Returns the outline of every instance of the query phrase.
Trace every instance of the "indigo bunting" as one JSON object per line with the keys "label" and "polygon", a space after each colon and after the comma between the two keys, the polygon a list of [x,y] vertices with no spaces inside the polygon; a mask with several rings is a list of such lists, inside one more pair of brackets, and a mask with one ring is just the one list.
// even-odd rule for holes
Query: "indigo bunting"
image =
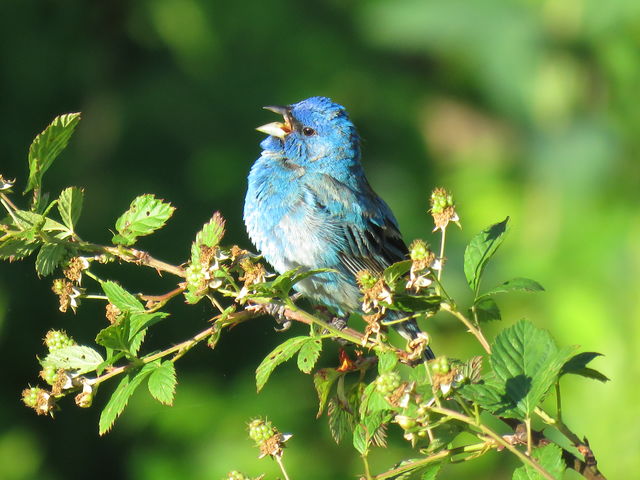
{"label": "indigo bunting", "polygon": [[[244,220],[250,239],[268,262],[280,273],[299,267],[303,270],[329,268],[336,271],[316,274],[297,283],[293,288],[312,300],[330,308],[342,318],[353,312],[361,312],[362,296],[356,281],[357,273],[366,269],[377,275],[392,263],[406,259],[407,249],[400,233],[396,219],[387,204],[373,191],[366,178],[360,160],[359,136],[344,107],[325,97],[313,97],[288,106],[269,106],[264,108],[284,116],[284,122],[272,122],[257,129],[269,136],[260,143],[262,154],[251,168],[244,208]],[[407,339],[412,340],[424,335],[413,318],[392,325]],[[398,312],[389,311],[386,320],[401,319]],[[423,354],[427,360],[435,357],[428,345]]]}

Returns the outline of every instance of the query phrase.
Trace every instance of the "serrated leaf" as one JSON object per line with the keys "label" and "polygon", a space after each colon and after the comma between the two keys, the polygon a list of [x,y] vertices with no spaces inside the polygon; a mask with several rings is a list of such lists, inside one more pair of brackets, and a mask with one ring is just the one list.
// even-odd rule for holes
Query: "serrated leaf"
{"label": "serrated leaf", "polygon": [[562,367],[560,372],[560,376],[567,374],[573,374],[597,380],[603,382],[603,383],[609,381],[608,377],[596,370],[588,367],[587,366],[592,360],[603,355],[595,352],[581,352],[568,360]]}
{"label": "serrated leaf", "polygon": [[36,213],[24,210],[17,210],[13,212],[12,218],[14,219],[16,226],[22,230],[29,230],[40,231],[46,223],[46,219],[43,215]]}
{"label": "serrated leaf", "polygon": [[441,467],[440,463],[426,465],[416,462],[420,462],[424,459],[419,458],[417,459],[410,459],[404,460],[395,465],[392,470],[393,473],[392,480],[417,480],[419,475],[421,480],[434,480]]}
{"label": "serrated leaf", "polygon": [[332,368],[324,368],[317,371],[314,375],[314,383],[319,399],[319,409],[316,418],[320,417],[323,411],[332,387],[336,380],[344,373]]}
{"label": "serrated leaf", "polygon": [[354,420],[353,415],[342,408],[342,407],[336,399],[333,399],[329,402],[327,414],[329,418],[329,427],[333,438],[336,443],[339,444],[344,436],[352,431],[354,427]]}
{"label": "serrated leaf", "polygon": [[537,292],[544,291],[544,288],[537,282],[528,278],[518,277],[507,281],[500,285],[495,287],[482,295],[480,298],[501,293],[506,293],[514,291]]}
{"label": "serrated leaf", "polygon": [[80,119],[80,113],[71,113],[56,117],[46,129],[35,138],[30,147],[28,156],[29,168],[30,169],[28,183],[25,194],[35,188],[40,189],[43,175],[57,157],[66,147]]}
{"label": "serrated leaf", "polygon": [[121,324],[114,324],[99,331],[95,339],[96,343],[106,348],[114,350],[127,352],[129,349],[129,342],[127,333],[122,330],[125,330]]}
{"label": "serrated leaf", "polygon": [[129,343],[129,353],[135,357],[137,357],[140,348],[146,336],[147,329],[143,329],[131,337]]}
{"label": "serrated leaf", "polygon": [[501,320],[501,314],[498,306],[496,302],[492,298],[488,297],[482,297],[477,300],[474,306],[475,311],[479,322],[485,322],[490,321]]}
{"label": "serrated leaf", "polygon": [[35,265],[38,275],[42,276],[46,276],[52,273],[64,258],[66,250],[63,244],[43,244],[37,256]]}
{"label": "serrated leaf", "polygon": [[297,361],[298,368],[304,373],[310,373],[319,357],[322,349],[322,341],[318,338],[312,338],[303,344],[299,351]]}
{"label": "serrated leaf", "polygon": [[384,305],[393,310],[414,313],[426,311],[435,312],[439,310],[441,303],[441,297],[436,295],[409,295],[397,293],[393,297],[393,304],[388,304],[384,303]]}
{"label": "serrated leaf", "polygon": [[513,326],[499,333],[492,347],[492,354],[490,358],[492,369],[501,391],[504,389],[506,400],[510,406],[501,415],[523,419],[529,417],[535,408],[541,401],[547,393],[549,389],[556,381],[562,367],[574,351],[576,347],[569,347],[559,350],[549,332],[536,328],[529,320],[521,320]]}
{"label": "serrated leaf", "polygon": [[421,478],[421,480],[435,480],[441,468],[442,464],[436,464],[432,465],[429,465],[423,472]]}
{"label": "serrated leaf", "polygon": [[[555,480],[562,480],[565,468],[565,464],[562,458],[562,449],[556,445],[551,443],[542,447],[536,448],[532,451],[532,456],[544,470],[548,472]],[[515,469],[512,480],[545,480],[545,478],[536,470],[527,463]]]}
{"label": "serrated leaf", "polygon": [[133,295],[127,291],[117,283],[112,281],[101,282],[101,286],[110,303],[114,305],[123,312],[127,312],[138,313],[145,312],[145,309],[141,302]]}
{"label": "serrated leaf", "polygon": [[379,374],[383,374],[392,371],[395,367],[397,365],[398,359],[397,355],[393,352],[389,351],[375,351],[378,358],[378,370]]}
{"label": "serrated leaf", "polygon": [[133,245],[136,241],[138,237],[148,235],[162,227],[171,216],[175,210],[173,206],[158,199],[152,194],[147,194],[136,197],[132,202],[128,210],[116,220],[116,229],[119,233],[113,236],[112,242],[115,244],[121,244],[127,246]]}
{"label": "serrated leaf", "polygon": [[26,258],[37,249],[40,243],[36,242],[33,240],[15,235],[17,236],[12,236],[4,240],[0,241],[0,259],[12,261]]}
{"label": "serrated leaf", "polygon": [[200,254],[200,246],[213,247],[218,245],[225,232],[225,221],[220,212],[215,212],[212,217],[197,234],[194,242],[192,246],[192,263],[198,263]]}
{"label": "serrated leaf", "polygon": [[74,228],[81,214],[83,203],[83,192],[80,188],[74,187],[69,187],[62,191],[59,197],[57,205],[61,218],[64,224],[69,230],[74,231]]}
{"label": "serrated leaf", "polygon": [[386,446],[386,425],[392,417],[392,414],[387,411],[379,410],[363,418],[362,422],[367,432],[367,439],[372,445],[382,447]]}
{"label": "serrated leaf", "polygon": [[57,369],[61,368],[67,370],[72,370],[79,374],[83,374],[95,370],[104,360],[100,354],[91,347],[75,345],[61,348],[50,353],[41,362],[43,366],[51,366]]}
{"label": "serrated leaf", "polygon": [[385,410],[390,410],[391,408],[389,404],[381,393],[377,391],[376,385],[375,381],[367,385],[361,396],[361,401],[359,411],[360,418],[364,418],[378,411]]}
{"label": "serrated leaf", "polygon": [[111,429],[115,421],[123,411],[132,395],[142,382],[158,366],[152,362],[145,365],[140,369],[129,371],[122,379],[116,388],[105,407],[101,413],[99,423],[99,434],[103,435]]}
{"label": "serrated leaf", "polygon": [[481,278],[487,262],[493,255],[502,243],[505,234],[508,228],[509,216],[506,219],[487,228],[474,237],[466,247],[464,255],[464,270],[467,281],[472,291],[477,296]]}
{"label": "serrated leaf", "polygon": [[395,263],[386,268],[383,273],[383,278],[387,284],[393,284],[399,278],[403,276],[409,272],[412,264],[411,260],[403,260]]}
{"label": "serrated leaf", "polygon": [[158,312],[136,312],[131,314],[130,319],[130,330],[129,334],[130,338],[131,338],[139,332],[157,323],[163,319],[169,316],[169,314],[164,312],[156,311]]}
{"label": "serrated leaf", "polygon": [[161,403],[167,405],[172,405],[175,393],[175,389],[177,381],[174,363],[170,361],[166,361],[161,363],[158,367],[153,370],[149,377],[148,384],[149,391],[153,397]]}
{"label": "serrated leaf", "polygon": [[274,371],[277,366],[291,358],[306,342],[310,340],[310,337],[304,336],[297,336],[289,339],[274,349],[261,363],[256,370],[256,383],[258,392],[263,388],[272,372]]}
{"label": "serrated leaf", "polygon": [[355,428],[353,434],[353,444],[356,449],[360,454],[364,455],[367,451],[369,447],[369,443],[367,434],[366,430],[364,426],[358,423]]}

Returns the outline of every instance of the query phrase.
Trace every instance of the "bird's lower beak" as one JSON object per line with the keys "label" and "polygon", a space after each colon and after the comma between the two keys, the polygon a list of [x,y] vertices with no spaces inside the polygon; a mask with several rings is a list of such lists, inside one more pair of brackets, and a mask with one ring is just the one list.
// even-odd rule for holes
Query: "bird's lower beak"
{"label": "bird's lower beak", "polygon": [[283,115],[284,119],[284,122],[272,122],[256,128],[257,131],[283,139],[287,135],[294,129],[291,120],[291,113],[289,107],[281,106],[265,106],[264,109]]}
{"label": "bird's lower beak", "polygon": [[277,122],[273,122],[261,126],[256,128],[257,131],[273,136],[283,139],[291,130],[285,123]]}

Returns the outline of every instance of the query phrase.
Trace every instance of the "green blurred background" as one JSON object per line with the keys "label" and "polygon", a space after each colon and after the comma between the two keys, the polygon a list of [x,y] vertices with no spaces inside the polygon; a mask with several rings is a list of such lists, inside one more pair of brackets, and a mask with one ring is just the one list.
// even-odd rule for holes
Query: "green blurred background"
{"label": "green blurred background", "polygon": [[[241,219],[246,174],[259,152],[256,126],[275,119],[261,105],[291,103],[313,95],[327,95],[347,107],[363,138],[364,163],[372,184],[393,208],[407,239],[422,237],[435,243],[425,201],[433,186],[443,185],[455,193],[464,230],[451,230],[445,283],[463,302],[468,300],[460,263],[465,242],[480,229],[510,214],[513,230],[489,270],[485,286],[516,276],[532,277],[546,286],[546,293],[499,298],[505,322],[488,326],[489,334],[526,316],[552,332],[560,345],[575,344],[607,355],[593,364],[613,380],[607,385],[571,377],[563,380],[566,422],[579,434],[587,436],[608,478],[632,478],[640,468],[640,281],[640,102],[640,3],[636,0],[502,0],[272,1],[156,0],[89,2],[66,0],[2,0],[0,8],[0,172],[24,188],[29,141],[57,114],[82,110],[83,120],[69,148],[45,177],[45,185],[54,193],[71,184],[86,189],[85,207],[78,231],[82,237],[107,244],[114,220],[138,193],[155,193],[179,208],[167,228],[140,245],[173,264],[185,261],[193,235],[217,208],[228,218],[228,241],[249,247]],[[96,420],[112,386],[105,386],[92,409],[80,410],[67,400],[54,420],[37,416],[20,404],[20,390],[36,379],[44,332],[51,327],[65,328],[81,342],[89,342],[104,323],[100,306],[88,304],[76,315],[59,313],[49,279],[37,280],[32,261],[0,265],[0,478],[10,480],[95,478],[150,479],[220,479],[231,468],[275,478],[277,467],[269,460],[258,460],[244,429],[249,418],[264,414],[294,437],[285,457],[293,479],[352,478],[362,467],[348,444],[339,448],[331,442],[325,418],[316,421],[313,382],[289,364],[278,370],[261,395],[256,395],[252,374],[258,362],[285,336],[274,333],[271,320],[254,321],[233,330],[214,352],[202,347],[180,360],[176,406],[168,409],[138,394],[111,434],[99,439]],[[176,313],[149,338],[148,349],[177,342],[202,329],[210,311],[201,304],[191,309],[178,305]],[[466,358],[479,350],[452,319],[438,316],[429,326],[438,353]],[[479,461],[446,469],[453,478],[507,479],[515,463],[508,455],[491,453]],[[104,271],[132,289],[161,294],[172,282],[123,266]],[[374,455],[374,470],[380,470],[408,454],[401,441]]]}

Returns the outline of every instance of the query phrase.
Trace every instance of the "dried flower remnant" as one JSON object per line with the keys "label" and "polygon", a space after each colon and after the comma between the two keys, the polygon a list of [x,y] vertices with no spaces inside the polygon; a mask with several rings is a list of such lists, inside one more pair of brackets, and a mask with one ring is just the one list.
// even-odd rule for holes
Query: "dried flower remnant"
{"label": "dried flower remnant", "polygon": [[455,209],[455,206],[452,195],[443,188],[437,187],[439,188],[434,189],[430,198],[430,211],[433,218],[435,226],[434,231],[439,230],[445,230],[450,222],[453,222],[460,226],[459,221],[459,217]]}

